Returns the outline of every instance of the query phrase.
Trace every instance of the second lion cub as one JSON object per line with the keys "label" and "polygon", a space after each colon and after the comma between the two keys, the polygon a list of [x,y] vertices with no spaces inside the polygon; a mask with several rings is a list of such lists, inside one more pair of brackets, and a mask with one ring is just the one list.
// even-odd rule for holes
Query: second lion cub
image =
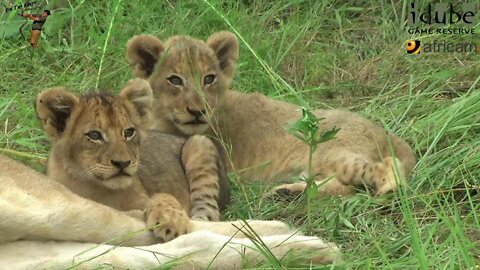
{"label": "second lion cub", "polygon": [[229,187],[223,164],[213,143],[204,136],[196,136],[185,139],[148,130],[150,123],[150,112],[152,104],[152,92],[148,83],[140,79],[133,80],[116,96],[105,93],[93,93],[77,96],[63,88],[48,89],[39,94],[36,101],[36,111],[46,133],[54,143],[48,161],[47,175],[51,178],[64,185],[77,194],[120,210],[145,210],[148,226],[162,225],[154,229],[155,235],[165,242],[189,231],[189,215],[195,220],[219,220],[219,210],[225,206],[229,198]]}
{"label": "second lion cub", "polygon": [[[228,154],[224,158],[232,172],[236,172],[245,180],[279,181],[302,178],[307,174],[311,161],[311,170],[321,187],[319,191],[323,194],[353,194],[357,187],[371,187],[378,196],[396,190],[399,184],[406,184],[406,178],[416,163],[414,152],[405,140],[357,114],[341,110],[317,110],[311,111],[322,121],[320,133],[336,128],[340,129],[335,139],[319,145],[309,162],[309,147],[285,129],[302,117],[301,108],[297,105],[273,99],[259,93],[246,93],[230,89],[239,56],[239,44],[235,34],[228,32],[218,32],[203,40],[181,35],[170,37],[164,42],[156,37],[148,35],[135,36],[127,44],[126,56],[136,77],[148,79],[154,94],[154,113],[156,127],[167,133],[185,136],[200,134],[208,135],[228,145]],[[305,181],[278,186],[275,190],[279,195],[303,192],[305,188]]]}

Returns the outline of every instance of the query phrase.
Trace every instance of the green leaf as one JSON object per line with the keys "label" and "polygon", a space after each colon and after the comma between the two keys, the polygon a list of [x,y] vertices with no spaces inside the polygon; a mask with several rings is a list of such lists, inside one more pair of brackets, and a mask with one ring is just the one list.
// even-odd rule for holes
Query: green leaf
{"label": "green leaf", "polygon": [[335,139],[336,134],[337,134],[340,129],[335,127],[330,130],[327,131],[322,134],[317,142],[318,144],[323,143],[330,140]]}
{"label": "green leaf", "polygon": [[[307,195],[307,199],[309,200],[313,200],[317,198],[318,196],[318,188],[315,182],[313,181],[311,181],[310,185],[308,185],[306,191]],[[308,181],[306,182],[308,183]]]}

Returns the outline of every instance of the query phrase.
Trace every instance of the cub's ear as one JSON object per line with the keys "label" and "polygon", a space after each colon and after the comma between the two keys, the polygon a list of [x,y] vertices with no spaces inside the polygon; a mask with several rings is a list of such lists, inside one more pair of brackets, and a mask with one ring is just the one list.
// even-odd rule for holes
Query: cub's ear
{"label": "cub's ear", "polygon": [[239,55],[239,45],[236,37],[233,33],[225,31],[215,33],[208,38],[206,42],[210,48],[212,48],[216,56],[219,61],[220,67],[227,78],[232,79],[234,75],[236,67],[236,63],[238,59]]}
{"label": "cub's ear", "polygon": [[152,90],[149,84],[146,80],[137,78],[129,81],[125,87],[120,91],[119,97],[131,103],[138,114],[140,118],[142,128],[149,129],[152,123],[151,118],[152,111],[153,95]]}
{"label": "cub's ear", "polygon": [[74,108],[79,102],[78,97],[70,92],[66,88],[60,87],[47,89],[38,94],[36,100],[35,105],[37,116],[41,122],[44,132],[54,141],[60,138],[66,126],[66,124]]}
{"label": "cub's ear", "polygon": [[156,64],[161,54],[164,50],[164,46],[161,41],[157,38],[153,36],[149,35],[139,35],[135,36],[128,41],[126,47],[126,57],[128,62],[131,66],[133,70],[134,76],[147,79],[153,72]]}

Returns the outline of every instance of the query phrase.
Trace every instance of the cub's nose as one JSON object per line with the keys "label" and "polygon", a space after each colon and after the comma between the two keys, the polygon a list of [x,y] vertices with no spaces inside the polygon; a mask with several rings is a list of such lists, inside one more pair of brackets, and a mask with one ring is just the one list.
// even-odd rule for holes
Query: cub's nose
{"label": "cub's nose", "polygon": [[205,115],[206,111],[204,110],[193,110],[188,107],[187,106],[187,111],[192,115],[198,118],[199,117],[203,115]]}
{"label": "cub's nose", "polygon": [[111,164],[115,167],[121,170],[126,168],[127,167],[131,164],[131,161],[130,160],[126,161],[121,161],[111,160]]}

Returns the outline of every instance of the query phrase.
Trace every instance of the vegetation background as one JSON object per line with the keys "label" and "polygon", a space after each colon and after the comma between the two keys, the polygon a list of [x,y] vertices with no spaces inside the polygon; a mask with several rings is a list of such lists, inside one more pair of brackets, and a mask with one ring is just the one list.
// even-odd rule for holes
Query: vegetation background
{"label": "vegetation background", "polygon": [[[210,0],[194,1],[149,1],[143,0],[73,1],[57,0],[44,5],[53,11],[45,25],[39,47],[33,50],[17,31],[24,19],[0,10],[0,151],[43,171],[49,145],[37,122],[33,106],[34,97],[44,88],[63,85],[80,92],[96,88],[118,90],[132,76],[124,57],[125,44],[134,34],[149,33],[164,39],[176,34],[186,34],[205,39],[215,31],[228,30],[237,33],[241,44],[241,53],[234,88],[245,92],[258,91],[271,97],[317,108],[342,108],[355,111],[403,137],[412,145],[419,161],[405,191],[376,198],[365,192],[349,197],[322,198],[315,202],[310,233],[338,243],[344,253],[345,263],[341,268],[367,269],[476,269],[480,263],[480,139],[480,125],[479,56],[474,53],[421,53],[417,57],[405,53],[406,39],[418,39],[422,41],[479,42],[478,35],[444,35],[412,36],[406,30],[407,1],[366,0],[356,1],[251,0],[235,1]],[[301,200],[290,202],[275,202],[262,195],[272,187],[264,184],[241,185],[232,174],[234,193],[232,205],[224,216],[229,219],[240,218],[279,219],[304,228],[306,214],[305,203]],[[289,261],[289,267],[302,267],[301,261]],[[276,265],[268,262],[257,267],[271,267]],[[316,270],[322,266],[303,265]],[[24,32],[29,36],[30,22]],[[32,11],[41,12],[43,7]]]}

